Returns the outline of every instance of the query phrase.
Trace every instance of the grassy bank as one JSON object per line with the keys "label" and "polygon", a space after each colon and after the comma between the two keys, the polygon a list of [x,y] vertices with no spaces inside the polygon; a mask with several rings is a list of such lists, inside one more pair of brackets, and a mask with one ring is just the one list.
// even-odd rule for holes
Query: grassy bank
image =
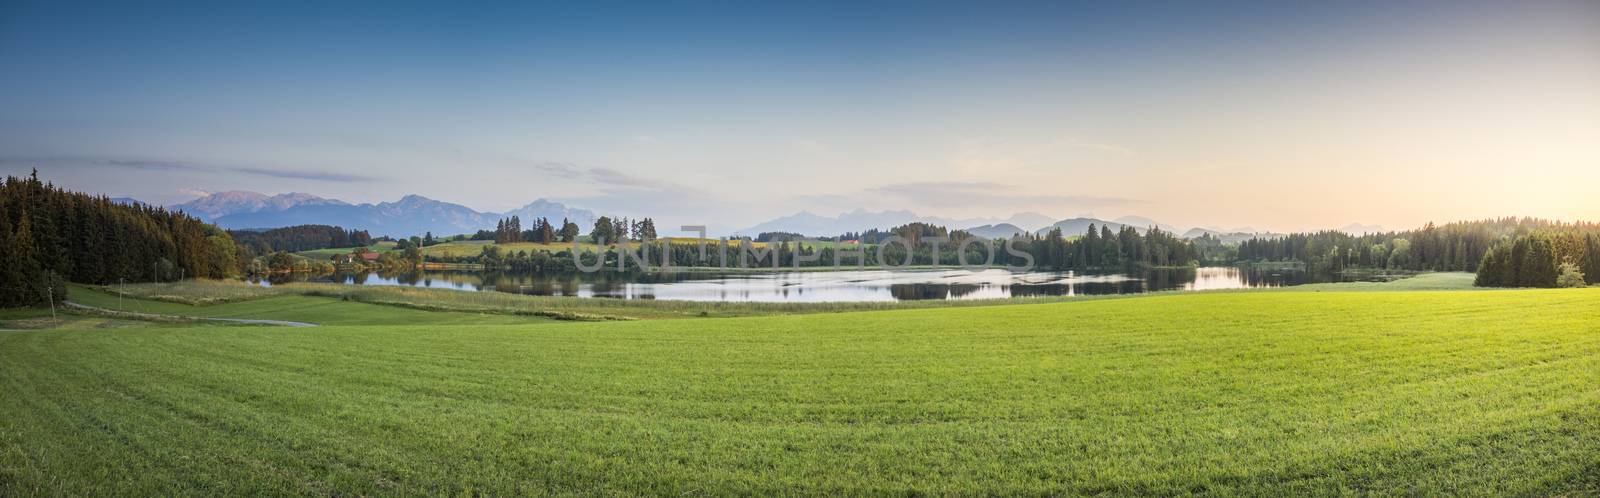
{"label": "grassy bank", "polygon": [[1434,273],[1422,273],[1386,282],[1352,282],[1311,284],[1287,287],[1282,289],[1288,291],[1314,292],[1327,291],[1434,291],[1457,290],[1485,290],[1474,286],[1476,274],[1464,272],[1438,272]]}
{"label": "grassy bank", "polygon": [[15,495],[332,494],[829,494],[1224,494],[1593,495],[1600,487],[1600,289],[1460,292],[1251,292],[1171,295],[1070,303],[726,319],[511,325],[329,326],[307,329],[253,327],[9,332],[0,339],[0,486]]}

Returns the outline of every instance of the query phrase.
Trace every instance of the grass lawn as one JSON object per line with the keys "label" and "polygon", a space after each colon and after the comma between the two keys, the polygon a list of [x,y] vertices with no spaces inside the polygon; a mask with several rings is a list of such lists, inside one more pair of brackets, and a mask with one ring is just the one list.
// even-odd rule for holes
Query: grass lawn
{"label": "grass lawn", "polygon": [[[910,494],[1589,495],[1600,493],[1600,289],[1457,292],[1264,292],[1200,293],[1045,304],[694,320],[488,325],[415,324],[327,326],[314,328],[210,327],[24,331],[0,333],[0,495],[473,494],[753,494],[766,495]],[[271,303],[274,298],[214,306]]]}

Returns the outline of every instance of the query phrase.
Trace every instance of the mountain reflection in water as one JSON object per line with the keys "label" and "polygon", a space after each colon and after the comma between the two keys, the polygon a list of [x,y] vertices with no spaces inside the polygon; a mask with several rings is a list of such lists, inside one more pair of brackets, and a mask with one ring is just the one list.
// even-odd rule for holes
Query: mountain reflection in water
{"label": "mountain reflection in water", "polygon": [[1290,270],[1229,267],[1202,267],[1198,268],[1154,269],[1127,273],[1042,272],[1013,273],[998,269],[975,272],[960,269],[803,271],[795,272],[724,272],[541,274],[491,271],[419,271],[388,273],[342,273],[318,276],[299,275],[269,280],[266,284],[294,281],[332,282],[354,285],[394,285],[506,292],[532,295],[703,301],[806,302],[885,301],[943,299],[989,299],[1014,297],[1131,294],[1159,291],[1194,291],[1276,287],[1343,280],[1338,276]]}

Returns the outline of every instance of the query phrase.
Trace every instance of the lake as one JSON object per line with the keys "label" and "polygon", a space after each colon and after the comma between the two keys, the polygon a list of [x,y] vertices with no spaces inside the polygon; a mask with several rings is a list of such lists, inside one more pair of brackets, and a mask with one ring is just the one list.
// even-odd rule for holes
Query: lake
{"label": "lake", "polygon": [[355,285],[394,285],[517,293],[530,295],[702,301],[802,302],[886,301],[940,299],[985,299],[1014,297],[1131,294],[1159,291],[1195,291],[1276,287],[1349,280],[1343,276],[1272,268],[1204,267],[1173,269],[1156,269],[1127,273],[1036,272],[1014,273],[999,269],[974,272],[960,269],[799,271],[795,272],[724,272],[540,274],[487,271],[419,271],[388,273],[337,273],[333,275],[277,277],[264,284],[298,281],[328,282]]}

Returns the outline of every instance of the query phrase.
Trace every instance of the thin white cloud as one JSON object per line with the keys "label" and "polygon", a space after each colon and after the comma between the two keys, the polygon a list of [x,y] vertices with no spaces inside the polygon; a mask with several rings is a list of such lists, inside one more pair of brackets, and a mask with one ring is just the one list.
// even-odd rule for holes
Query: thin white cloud
{"label": "thin white cloud", "polygon": [[551,198],[589,209],[603,215],[648,216],[670,219],[673,223],[711,224],[727,222],[723,216],[717,215],[707,219],[709,213],[729,213],[731,205],[715,193],[667,179],[641,177],[606,167],[586,167],[564,162],[544,162],[534,166],[543,173],[582,184],[588,188],[588,192],[568,195],[552,194]]}
{"label": "thin white cloud", "polygon": [[96,167],[129,170],[204,173],[233,173],[264,177],[346,183],[362,183],[380,180],[373,176],[350,174],[329,170],[322,171],[286,168],[279,166],[248,166],[218,163],[157,159],[114,159],[78,156],[46,156],[42,157],[0,157],[0,164],[24,164],[68,168]]}

